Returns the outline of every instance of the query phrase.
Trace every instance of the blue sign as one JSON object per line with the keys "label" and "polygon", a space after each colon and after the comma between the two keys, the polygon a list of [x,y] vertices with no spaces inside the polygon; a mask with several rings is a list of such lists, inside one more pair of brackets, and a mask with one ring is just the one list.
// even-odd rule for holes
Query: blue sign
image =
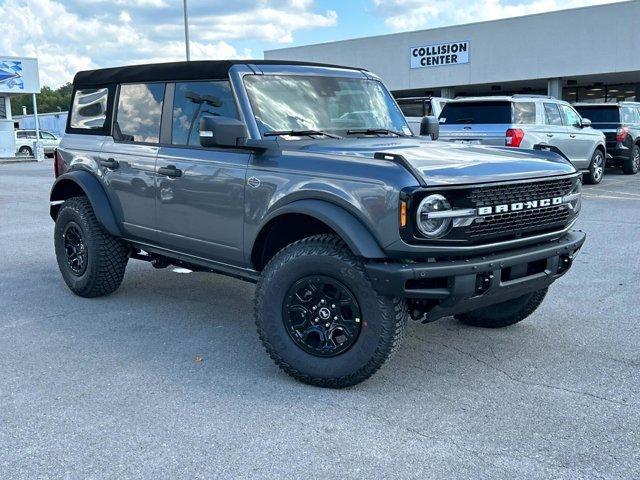
{"label": "blue sign", "polygon": [[0,61],[0,89],[5,90],[24,90],[24,82],[22,72],[22,61],[16,61],[6,60],[4,61]]}

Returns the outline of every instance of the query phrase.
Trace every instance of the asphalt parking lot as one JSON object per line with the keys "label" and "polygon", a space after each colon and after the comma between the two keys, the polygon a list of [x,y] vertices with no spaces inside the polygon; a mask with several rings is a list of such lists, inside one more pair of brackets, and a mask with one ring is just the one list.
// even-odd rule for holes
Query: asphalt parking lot
{"label": "asphalt parking lot", "polygon": [[401,352],[371,380],[345,391],[324,390],[300,384],[281,373],[264,352],[258,340],[252,318],[253,286],[230,278],[203,273],[179,274],[131,260],[121,289],[109,297],[89,300],[73,296],[63,283],[54,258],[47,196],[52,180],[52,162],[0,165],[0,249],[4,263],[0,271],[0,477],[9,479],[58,478],[443,478],[640,479],[640,256],[640,175],[629,177],[612,170],[598,187],[586,187],[580,226],[589,238],[572,271],[555,285],[541,309],[521,324],[495,332],[463,326],[450,318],[425,326],[412,324]]}

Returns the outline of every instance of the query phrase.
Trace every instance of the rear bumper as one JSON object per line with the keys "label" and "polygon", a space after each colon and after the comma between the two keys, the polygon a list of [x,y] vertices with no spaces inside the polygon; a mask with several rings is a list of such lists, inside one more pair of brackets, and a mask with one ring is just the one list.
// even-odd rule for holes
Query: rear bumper
{"label": "rear bumper", "polygon": [[607,158],[611,160],[611,159],[616,160],[625,160],[631,157],[631,149],[617,142],[612,144],[608,143],[607,146]]}
{"label": "rear bumper", "polygon": [[372,263],[365,265],[375,290],[382,295],[424,300],[433,306],[423,321],[431,321],[442,317],[469,311],[511,299],[545,288],[569,270],[575,255],[582,246],[586,238],[584,232],[572,231],[558,240],[540,245],[488,255],[458,260],[423,263]]}

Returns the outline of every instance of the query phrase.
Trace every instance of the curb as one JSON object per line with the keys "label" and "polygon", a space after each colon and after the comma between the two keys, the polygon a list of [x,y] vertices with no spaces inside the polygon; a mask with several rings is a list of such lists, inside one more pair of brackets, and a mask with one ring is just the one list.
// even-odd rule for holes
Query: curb
{"label": "curb", "polygon": [[3,158],[0,158],[0,164],[24,163],[34,162],[36,162],[36,161],[35,157],[11,157],[5,158],[7,157]]}

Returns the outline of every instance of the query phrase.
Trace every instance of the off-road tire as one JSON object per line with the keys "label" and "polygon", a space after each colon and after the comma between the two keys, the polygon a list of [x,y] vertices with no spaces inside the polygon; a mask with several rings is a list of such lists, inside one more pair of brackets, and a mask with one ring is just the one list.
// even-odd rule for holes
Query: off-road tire
{"label": "off-road tire", "polygon": [[546,288],[535,292],[531,293],[515,299],[462,314],[455,315],[456,319],[465,324],[470,326],[486,328],[501,328],[513,325],[525,319],[537,310],[547,294],[548,289]]}
{"label": "off-road tire", "polygon": [[622,166],[623,173],[628,175],[637,174],[640,170],[640,145],[635,144],[631,150],[629,158],[623,161]]}
{"label": "off-road tire", "polygon": [[[600,183],[604,177],[604,171],[606,164],[606,159],[603,153],[600,149],[596,149],[592,156],[588,171],[584,173],[583,178],[585,183],[593,185]],[[601,162],[602,171],[598,170],[598,164]]]}
{"label": "off-road tire", "polygon": [[[89,298],[103,296],[111,293],[118,289],[122,281],[129,256],[130,248],[125,242],[109,234],[97,220],[91,205],[86,197],[72,197],[65,201],[60,208],[55,223],[55,236],[54,240],[57,262],[63,278],[68,287],[77,295]],[[76,274],[69,265],[64,243],[64,232],[66,227],[71,221],[80,227],[86,249],[86,270],[80,275]]]}
{"label": "off-road tire", "polygon": [[[369,378],[392,356],[402,342],[407,318],[407,308],[405,300],[378,295],[373,288],[362,263],[339,238],[333,235],[324,234],[306,238],[291,244],[276,254],[266,265],[257,284],[255,299],[255,319],[259,336],[268,354],[281,369],[299,381],[316,386],[332,388],[342,388],[355,385]],[[332,357],[321,357],[310,354],[294,343],[285,326],[283,319],[283,304],[286,293],[295,282],[305,276],[321,275],[335,279],[350,289],[359,304],[362,314],[362,323],[359,335],[352,346],[344,352]]]}

